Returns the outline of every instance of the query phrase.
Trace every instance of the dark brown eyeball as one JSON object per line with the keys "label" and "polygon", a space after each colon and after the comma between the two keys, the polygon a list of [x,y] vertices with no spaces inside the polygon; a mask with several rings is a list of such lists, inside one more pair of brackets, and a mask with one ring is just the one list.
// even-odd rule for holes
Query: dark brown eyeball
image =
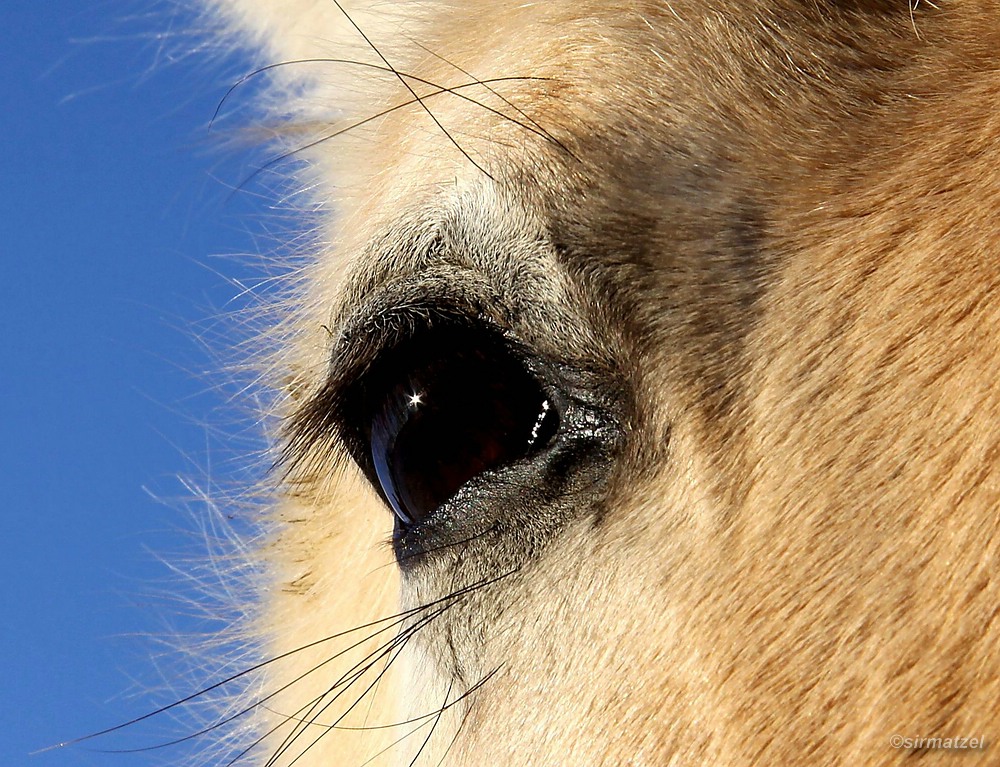
{"label": "dark brown eyeball", "polygon": [[367,391],[369,422],[368,434],[374,470],[385,497],[402,524],[409,526],[423,522],[469,480],[486,471],[512,463],[545,446],[558,429],[558,415],[536,379],[497,339],[484,339],[467,332],[430,332],[395,351],[377,376],[378,391]]}

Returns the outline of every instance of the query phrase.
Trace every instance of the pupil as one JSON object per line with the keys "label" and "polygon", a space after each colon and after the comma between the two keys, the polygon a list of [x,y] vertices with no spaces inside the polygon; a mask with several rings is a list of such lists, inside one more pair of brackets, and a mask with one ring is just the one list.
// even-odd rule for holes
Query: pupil
{"label": "pupil", "polygon": [[381,379],[386,386],[371,411],[370,440],[374,470],[387,500],[403,524],[420,523],[470,479],[483,472],[517,460],[542,447],[552,438],[558,424],[556,412],[536,381],[505,349],[494,344],[472,346],[450,334],[429,338],[398,354]]}

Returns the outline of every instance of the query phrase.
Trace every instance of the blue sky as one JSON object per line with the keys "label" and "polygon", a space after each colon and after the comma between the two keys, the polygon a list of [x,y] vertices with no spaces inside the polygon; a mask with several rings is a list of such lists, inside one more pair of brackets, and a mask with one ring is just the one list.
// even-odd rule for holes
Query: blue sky
{"label": "blue sky", "polygon": [[[7,624],[0,634],[2,668],[0,765],[32,767],[177,763],[178,755],[158,752],[116,757],[75,747],[29,757],[27,752],[124,721],[165,699],[141,691],[170,679],[171,657],[151,639],[169,626],[181,632],[208,630],[163,594],[185,591],[161,560],[196,559],[203,545],[188,510],[201,511],[179,479],[226,484],[252,463],[253,440],[246,437],[247,412],[229,402],[225,341],[238,290],[230,279],[252,281],[256,269],[233,254],[255,252],[267,205],[254,192],[229,193],[247,173],[248,158],[220,148],[205,128],[219,100],[246,65],[203,55],[178,56],[188,45],[180,35],[158,41],[157,34],[184,20],[168,7],[117,0],[4,0],[0,52],[5,77],[0,86],[0,135],[4,140],[0,194],[0,355],[2,480],[6,505],[1,518],[0,597]],[[88,744],[113,748],[136,744],[123,737]]]}

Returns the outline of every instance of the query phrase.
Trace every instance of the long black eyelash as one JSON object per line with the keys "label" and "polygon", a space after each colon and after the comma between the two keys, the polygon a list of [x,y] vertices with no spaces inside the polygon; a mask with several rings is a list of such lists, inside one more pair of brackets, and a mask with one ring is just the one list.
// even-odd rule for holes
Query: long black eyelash
{"label": "long black eyelash", "polygon": [[[380,118],[419,102],[426,109],[425,100],[444,94],[448,94],[456,96],[505,119],[553,143],[564,150],[576,159],[564,145],[547,132],[522,122],[459,91],[479,85],[484,87],[501,82],[540,80],[547,79],[527,76],[515,76],[491,78],[484,80],[477,80],[446,87],[416,76],[399,73],[437,89],[423,96],[403,101],[326,135],[282,153],[265,162],[244,178],[234,187],[232,195],[241,190],[260,175],[274,166],[310,149],[339,137]],[[386,71],[385,67],[359,62],[347,62],[372,67]],[[281,66],[286,63],[300,63],[298,62],[283,62],[268,67]]]}
{"label": "long black eyelash", "polygon": [[411,94],[417,101],[428,115],[450,141],[469,161],[474,166],[490,179],[495,180],[489,172],[473,159],[471,155],[463,148],[426,105],[423,100],[401,74],[393,66],[381,51],[355,21],[338,0],[332,0],[336,6],[348,21],[361,36],[372,50],[395,75],[400,82]]}
{"label": "long black eyelash", "polygon": [[[458,601],[451,601],[407,628],[389,642],[374,651],[347,672],[322,695],[305,705],[259,739],[251,748],[291,720],[297,720],[296,727],[289,733],[267,761],[263,767],[274,767],[280,757],[286,754],[309,727],[322,727],[323,731],[312,740],[286,767],[291,767],[322,740],[331,731],[336,729],[353,730],[371,730],[393,728],[435,717],[432,727],[413,762],[426,746],[443,712],[452,706],[473,695],[497,673],[501,667],[496,668],[473,685],[461,696],[449,704],[447,700],[451,692],[451,685],[442,708],[421,717],[389,724],[359,727],[343,727],[339,723],[375,689],[391,665],[418,631],[455,605]],[[388,659],[375,678],[334,722],[329,724],[320,724],[316,720],[332,706],[335,701],[384,658]],[[393,747],[417,732],[427,723],[425,721],[389,746]],[[347,685],[320,708],[316,710],[325,697],[346,681]],[[309,710],[303,717],[298,716],[307,706]],[[483,587],[487,582],[480,582],[473,590]],[[459,731],[467,718],[467,712],[460,724]],[[467,589],[462,589],[464,595],[472,592]],[[226,766],[231,767],[238,759]],[[361,671],[354,671],[363,665]]]}
{"label": "long black eyelash", "polygon": [[[480,84],[489,92],[524,118],[530,125],[526,125],[506,115],[502,115],[516,124],[544,137],[575,160],[579,160],[568,147],[567,147],[526,112],[508,99],[490,85],[497,81],[495,79],[481,80],[457,64],[415,40],[410,40],[424,51],[450,66]],[[549,81],[553,78],[533,77],[523,79]],[[502,114],[478,102],[474,102],[498,114]],[[534,126],[533,130],[530,126]]]}
{"label": "long black eyelash", "polygon": [[[483,677],[454,701],[448,702],[452,687],[450,686],[444,703],[440,709],[422,716],[394,723],[359,727],[340,726],[340,722],[375,689],[391,665],[399,656],[405,646],[419,630],[455,605],[458,601],[451,601],[441,606],[431,614],[421,617],[416,624],[408,627],[387,643],[376,649],[347,672],[322,695],[305,705],[259,739],[257,744],[291,720],[297,720],[296,726],[271,755],[263,767],[273,767],[282,756],[288,753],[298,739],[311,727],[320,727],[324,729],[286,766],[291,767],[322,740],[331,730],[372,730],[393,728],[419,722],[418,726],[390,744],[390,748],[409,738],[426,725],[428,719],[434,718],[431,729],[417,753],[414,762],[423,751],[444,711],[472,696],[500,670],[500,665]],[[315,721],[333,705],[335,701],[383,659],[387,661],[376,676],[360,694],[334,722],[321,724]],[[317,708],[329,693],[346,682],[346,686],[321,707]],[[483,587],[488,582],[480,582],[472,588],[461,589],[463,595]],[[460,731],[468,716],[468,710],[463,717],[458,729]],[[305,708],[309,709],[304,716],[299,716]],[[226,767],[232,767],[242,755]]]}
{"label": "long black eyelash", "polygon": [[[285,652],[235,673],[213,684],[138,717],[111,727],[73,739],[61,742],[40,750],[34,753],[43,753],[47,751],[76,745],[123,730],[179,708],[265,668],[298,653],[353,633],[391,621],[390,627],[397,625],[413,614],[455,596],[451,594],[442,599],[361,625],[345,631],[336,633]],[[362,643],[381,633],[382,629],[360,640]],[[136,751],[153,750],[160,746],[151,746]]]}
{"label": "long black eyelash", "polygon": [[[283,425],[282,446],[270,471],[279,473],[283,484],[292,486],[309,480],[314,463],[318,463],[326,471],[339,467],[349,460],[344,451],[335,448],[347,448],[342,430],[335,414],[340,412],[343,396],[338,388],[327,382],[321,390],[311,397],[288,418]],[[321,454],[313,456],[313,450],[319,445],[323,447]]]}
{"label": "long black eyelash", "polygon": [[[502,77],[479,82],[469,82],[450,87],[445,87],[423,80],[437,89],[427,95],[401,102],[338,130],[276,156],[253,171],[234,188],[234,193],[243,188],[257,177],[273,166],[321,144],[336,138],[382,117],[419,102],[427,108],[423,103],[427,99],[443,94],[455,95],[513,122],[525,129],[544,137],[539,131],[514,119],[491,107],[458,92],[463,89],[487,83],[535,79],[528,77]],[[482,169],[466,154],[477,168]],[[493,180],[492,176],[487,174]]]}
{"label": "long black eyelash", "polygon": [[450,683],[445,694],[444,701],[441,707],[437,711],[427,735],[411,761],[408,767],[414,767],[417,761],[429,742],[448,704],[448,699],[454,686]]}
{"label": "long black eyelash", "polygon": [[[266,737],[290,721],[295,721],[296,725],[271,755],[263,767],[273,767],[279,758],[289,751],[299,737],[305,734],[310,726],[324,727],[321,732],[289,765],[293,764],[339,724],[374,688],[413,636],[451,606],[446,605],[428,616],[424,616],[415,624],[407,628],[387,643],[378,648],[356,664],[320,696],[298,710],[261,739]],[[387,658],[387,663],[376,677],[331,725],[318,724],[316,720],[321,716],[345,693],[383,658]],[[346,683],[343,688],[324,703],[327,695]],[[308,711],[299,719],[299,714],[307,707]]]}
{"label": "long black eyelash", "polygon": [[[410,73],[391,69],[386,66],[349,59],[320,57],[290,60],[262,66],[246,74],[230,86],[218,104],[209,125],[209,131],[214,126],[224,105],[236,90],[253,78],[272,70],[289,66],[314,63],[343,64],[373,69],[384,72],[391,72],[406,79],[438,89],[422,98],[426,99],[445,93],[453,95],[507,120],[543,138],[572,155],[568,148],[526,113],[490,86],[503,82],[552,81],[552,78],[535,76],[510,76],[479,79],[442,57],[428,51],[469,77],[470,81],[452,86],[445,86]],[[461,92],[477,85],[482,86],[525,118],[529,123],[524,123]],[[325,141],[398,109],[417,103],[417,99],[410,99],[320,140]],[[310,144],[274,159],[271,163],[278,162],[314,145]],[[265,170],[269,164],[259,170]]]}
{"label": "long black eyelash", "polygon": [[[406,615],[357,641],[301,674],[291,681],[272,691],[252,705],[242,709],[207,727],[179,738],[143,748],[125,749],[101,750],[102,753],[135,753],[162,749],[188,742],[210,733],[248,714],[279,694],[318,670],[380,634],[404,623],[410,616]],[[240,675],[260,669],[264,664],[262,664],[222,681],[220,686],[236,680]],[[304,646],[272,659],[268,663],[278,660],[313,646],[316,644]],[[177,704],[172,705],[154,712],[150,716],[164,712]],[[216,688],[207,688],[195,695],[200,696]],[[143,720],[141,718],[120,726],[125,727]],[[87,737],[95,737],[115,730],[113,729]],[[186,702],[189,698],[179,703]]]}
{"label": "long black eyelash", "polygon": [[499,522],[495,522],[487,528],[477,533],[462,539],[446,543],[436,546],[424,548],[418,553],[395,555],[395,560],[391,566],[397,567],[414,558],[428,556],[435,552],[463,546],[484,537],[496,532]]}
{"label": "long black eyelash", "polygon": [[[376,725],[356,726],[331,725],[318,723],[313,723],[313,726],[322,727],[346,731],[373,731],[396,728],[410,724],[421,723],[432,717],[436,716],[436,711],[397,722]],[[473,685],[463,694],[448,704],[445,709],[452,708],[475,693],[502,669],[502,665],[496,667]]]}
{"label": "long black eyelash", "polygon": [[[115,726],[43,749],[37,753],[78,744],[120,731],[181,707],[270,665],[304,651],[345,636],[381,625],[379,629],[341,650],[253,704],[210,726],[181,738],[137,749],[94,749],[101,753],[133,753],[157,750],[190,741],[209,733],[264,705],[267,701],[356,647],[418,615],[416,622],[400,631],[391,639],[373,650],[340,676],[324,693],[301,707],[254,741],[229,761],[226,767],[233,767],[275,732],[290,722],[297,722],[292,732],[268,759],[267,765],[274,765],[309,727],[322,727],[324,731],[289,764],[293,764],[326,734],[335,729],[385,729],[422,721],[420,725],[403,738],[419,731],[436,712],[402,722],[361,727],[343,727],[338,724],[373,690],[388,668],[413,636],[468,595],[515,574],[514,570],[492,578],[482,579],[422,605],[308,643],[251,666],[216,683],[141,716]],[[332,724],[320,723],[316,721],[331,705],[383,659],[388,659],[376,678]],[[470,688],[448,707],[474,694],[499,671],[499,666]],[[320,708],[315,708],[338,688],[343,688]]]}

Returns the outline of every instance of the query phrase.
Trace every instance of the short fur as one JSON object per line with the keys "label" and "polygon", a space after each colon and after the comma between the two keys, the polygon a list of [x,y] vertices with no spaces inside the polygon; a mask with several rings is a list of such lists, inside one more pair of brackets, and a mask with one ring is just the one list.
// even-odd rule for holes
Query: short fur
{"label": "short fur", "polygon": [[[286,152],[300,148],[302,183],[325,216],[277,366],[287,393],[286,484],[266,556],[272,574],[261,631],[272,655],[292,655],[268,667],[270,699],[259,707],[259,763],[287,765],[872,765],[1000,762],[1000,535],[1000,346],[1000,3],[990,1],[804,0],[607,2],[334,2],[330,0],[216,0],[210,9],[258,49],[266,66]],[[435,317],[456,315],[494,329],[577,382],[607,419],[566,472],[532,478],[501,503],[466,506],[483,535],[398,566],[389,547],[393,517],[338,441],[340,393],[379,356],[387,334],[404,337]],[[892,737],[981,737],[998,742],[966,752],[892,747]],[[401,627],[388,621],[305,648],[312,642],[400,613],[406,642],[388,646]]]}

